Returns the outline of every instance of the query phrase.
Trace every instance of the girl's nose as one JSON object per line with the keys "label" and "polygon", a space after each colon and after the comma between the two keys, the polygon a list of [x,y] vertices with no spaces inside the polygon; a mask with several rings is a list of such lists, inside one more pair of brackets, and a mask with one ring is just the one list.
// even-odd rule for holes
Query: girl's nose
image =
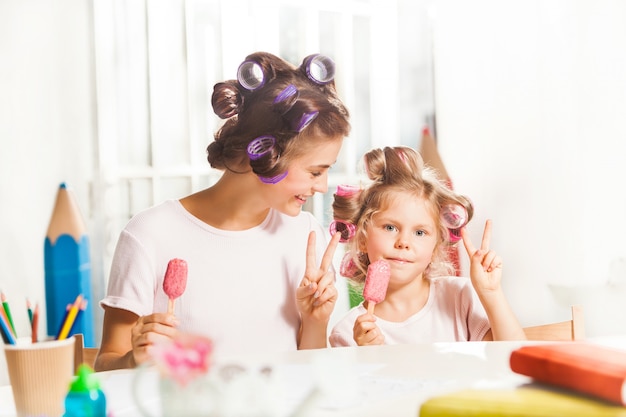
{"label": "girl's nose", "polygon": [[403,234],[399,234],[395,244],[396,248],[401,249],[406,249],[409,247],[408,240]]}

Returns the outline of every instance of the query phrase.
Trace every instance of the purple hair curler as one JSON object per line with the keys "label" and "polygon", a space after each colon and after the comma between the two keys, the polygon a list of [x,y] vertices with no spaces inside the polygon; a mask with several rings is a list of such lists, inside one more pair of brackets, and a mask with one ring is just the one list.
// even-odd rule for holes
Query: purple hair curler
{"label": "purple hair curler", "polygon": [[250,160],[257,160],[259,159],[271,151],[275,144],[276,138],[270,135],[264,135],[258,137],[254,139],[248,144],[247,149],[247,153]]}
{"label": "purple hair curler", "polygon": [[300,132],[305,128],[318,116],[319,112],[318,111],[314,111],[312,112],[305,112],[298,121],[293,127],[293,131]]}
{"label": "purple hair curler", "polygon": [[265,78],[262,67],[256,62],[247,60],[243,62],[238,68],[237,75],[237,79],[240,85],[244,88],[250,91],[253,91],[263,86],[265,82]]}
{"label": "purple hair curler", "polygon": [[304,71],[309,79],[314,82],[321,85],[327,84],[334,79],[335,71],[335,64],[333,60],[325,55],[317,54],[313,54],[305,58],[301,67]]}
{"label": "purple hair curler", "polygon": [[356,232],[356,228],[354,224],[347,222],[339,220],[335,220],[330,224],[329,229],[331,235],[334,235],[336,233],[340,233],[341,237],[339,242],[343,243],[348,242],[351,238],[355,236]]}
{"label": "purple hair curler", "polygon": [[282,90],[276,97],[273,102],[275,104],[285,101],[289,100],[296,101],[299,95],[298,89],[292,84],[290,84]]}
{"label": "purple hair curler", "polygon": [[287,176],[288,172],[289,171],[284,171],[286,172],[277,175],[273,177],[266,177],[258,176],[261,182],[268,184],[275,184],[279,182]]}

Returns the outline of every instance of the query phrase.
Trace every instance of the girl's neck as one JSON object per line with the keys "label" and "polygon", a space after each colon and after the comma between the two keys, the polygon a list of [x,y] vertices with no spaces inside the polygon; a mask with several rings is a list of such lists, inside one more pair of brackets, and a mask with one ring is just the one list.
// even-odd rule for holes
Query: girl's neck
{"label": "girl's neck", "polygon": [[430,289],[430,280],[420,277],[401,287],[397,288],[388,288],[385,300],[376,305],[375,315],[385,320],[393,322],[401,322],[418,313],[426,304],[428,300]]}

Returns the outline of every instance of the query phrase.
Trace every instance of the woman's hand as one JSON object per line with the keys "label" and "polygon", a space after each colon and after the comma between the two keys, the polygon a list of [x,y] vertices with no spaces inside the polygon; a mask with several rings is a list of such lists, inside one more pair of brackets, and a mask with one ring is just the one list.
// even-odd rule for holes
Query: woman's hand
{"label": "woman's hand", "polygon": [[155,344],[174,339],[178,332],[176,328],[178,323],[174,315],[166,313],[154,313],[150,315],[139,317],[131,331],[131,340],[133,356],[136,365],[146,362],[150,359],[150,348]]}
{"label": "woman's hand", "polygon": [[335,279],[333,271],[329,270],[332,263],[333,257],[341,235],[337,232],[332,238],[322,258],[320,266],[316,267],[315,238],[315,232],[311,231],[308,238],[305,275],[300,285],[296,290],[296,304],[301,317],[301,324],[298,339],[298,349],[323,348],[328,346],[327,337],[327,329],[329,320],[337,299],[337,290],[334,285]]}
{"label": "woman's hand", "polygon": [[328,322],[335,305],[337,298],[337,290],[335,286],[335,277],[334,272],[330,269],[335,251],[338,245],[340,233],[333,235],[326,249],[319,267],[317,266],[316,255],[316,239],[315,232],[311,231],[309,235],[307,245],[306,266],[305,275],[296,291],[296,300],[299,311],[302,316],[303,320],[311,319],[317,322]]}
{"label": "woman's hand", "polygon": [[384,336],[375,323],[376,318],[372,314],[364,313],[356,318],[353,330],[353,337],[355,341],[359,346],[376,345],[380,345],[384,344]]}
{"label": "woman's hand", "polygon": [[157,313],[141,317],[127,310],[109,307],[105,307],[103,326],[102,342],[96,358],[94,368],[99,371],[124,368],[131,368],[150,360],[150,347],[156,342],[173,338],[178,334],[176,327],[178,323],[174,316],[166,313]]}
{"label": "woman's hand", "polygon": [[495,251],[489,249],[491,235],[492,221],[487,219],[486,223],[480,249],[475,249],[464,227],[461,231],[461,235],[463,239],[464,245],[470,259],[470,275],[473,286],[479,295],[489,292],[498,291],[501,289],[502,261]]}

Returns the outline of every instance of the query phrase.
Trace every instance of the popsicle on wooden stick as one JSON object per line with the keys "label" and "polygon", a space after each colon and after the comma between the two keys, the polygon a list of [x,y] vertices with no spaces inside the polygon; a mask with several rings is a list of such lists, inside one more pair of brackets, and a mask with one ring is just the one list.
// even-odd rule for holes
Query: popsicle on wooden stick
{"label": "popsicle on wooden stick", "polygon": [[186,260],[175,258],[169,261],[166,271],[163,284],[163,290],[169,298],[168,307],[168,313],[173,314],[176,299],[180,297],[184,292],[186,288],[188,269]]}
{"label": "popsicle on wooden stick", "polygon": [[363,293],[363,297],[368,303],[367,309],[369,314],[373,314],[374,310],[375,304],[382,302],[385,298],[391,272],[389,263],[382,259],[371,263],[368,267]]}

